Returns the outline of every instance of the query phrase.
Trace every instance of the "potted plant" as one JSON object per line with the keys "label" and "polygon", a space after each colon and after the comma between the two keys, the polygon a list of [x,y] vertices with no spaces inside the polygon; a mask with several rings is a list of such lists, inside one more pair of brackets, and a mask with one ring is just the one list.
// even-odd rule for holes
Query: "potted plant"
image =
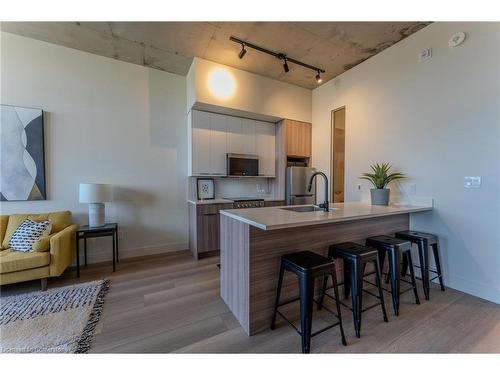
{"label": "potted plant", "polygon": [[383,205],[387,206],[389,203],[390,189],[385,187],[392,181],[399,179],[405,178],[405,174],[396,172],[394,173],[389,173],[392,166],[388,163],[383,163],[381,164],[377,163],[370,166],[373,172],[374,173],[363,173],[360,179],[364,179],[369,181],[373,184],[374,188],[370,190],[371,194],[371,201],[372,205]]}

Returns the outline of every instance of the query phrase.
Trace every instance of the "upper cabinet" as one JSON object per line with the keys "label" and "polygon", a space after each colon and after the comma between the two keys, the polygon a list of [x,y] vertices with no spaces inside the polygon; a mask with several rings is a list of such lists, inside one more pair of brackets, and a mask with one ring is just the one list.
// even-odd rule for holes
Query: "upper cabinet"
{"label": "upper cabinet", "polygon": [[312,131],[311,124],[309,123],[291,120],[285,120],[285,139],[286,155],[293,157],[304,157],[309,158],[311,157],[312,139]]}
{"label": "upper cabinet", "polygon": [[266,176],[275,176],[276,162],[276,126],[267,122],[255,121],[255,154],[259,156],[259,174]]}
{"label": "upper cabinet", "polygon": [[195,110],[191,110],[189,133],[189,159],[188,172],[190,176],[203,175],[226,176],[226,157],[227,153],[255,155],[259,156],[259,175],[273,177],[275,176],[275,163],[276,158],[275,133],[276,129],[275,124],[262,121],[258,121],[225,115],[206,112]]}

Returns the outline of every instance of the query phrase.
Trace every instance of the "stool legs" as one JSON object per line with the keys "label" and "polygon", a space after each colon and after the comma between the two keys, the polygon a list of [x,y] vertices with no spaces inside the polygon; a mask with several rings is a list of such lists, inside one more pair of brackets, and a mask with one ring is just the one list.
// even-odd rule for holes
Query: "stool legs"
{"label": "stool legs", "polygon": [[400,251],[391,251],[389,258],[389,270],[391,286],[391,291],[392,301],[394,313],[397,317],[399,314],[399,309],[400,287],[400,272],[401,256]]}
{"label": "stool legs", "polygon": [[413,264],[411,253],[411,250],[405,253],[404,258],[409,266],[412,285],[416,304],[420,304],[417,288],[415,276]]}
{"label": "stool legs", "polygon": [[299,279],[300,299],[300,305],[301,325],[302,347],[302,353],[309,353],[310,351],[311,336],[312,322],[313,304],[314,290],[314,280],[310,277],[303,277]]}
{"label": "stool legs", "polygon": [[351,284],[351,264],[348,262],[344,260],[343,263],[343,268],[344,278],[343,276],[344,284],[343,289],[344,295],[344,299],[348,299],[350,294]]}
{"label": "stool legs", "polygon": [[271,330],[275,330],[275,324],[278,307],[280,298],[282,284],[284,273],[284,268],[282,264],[280,267],[279,277],[278,281],[276,297],[273,315],[271,325]]}
{"label": "stool legs", "polygon": [[429,274],[428,262],[429,254],[429,247],[427,241],[423,240],[424,241],[418,241],[417,245],[418,245],[419,258],[421,269],[421,274],[424,293],[425,299],[429,300],[429,294],[430,289]]}
{"label": "stool legs", "polygon": [[[331,274],[334,291],[335,301],[338,319],[340,328],[342,343],[345,347],[347,345],[343,328],[339,299],[338,287],[337,280],[336,270],[334,267],[334,272]],[[323,299],[324,295],[324,293],[325,287],[322,294],[321,299]]]}
{"label": "stool legs", "polygon": [[363,266],[357,262],[353,262],[351,266],[350,273],[350,278],[352,291],[351,296],[352,300],[353,316],[354,323],[356,336],[360,338],[361,321],[362,309],[362,298],[363,276]]}
{"label": "stool legs", "polygon": [[434,243],[432,246],[434,257],[436,268],[436,270],[438,274],[438,278],[440,283],[441,291],[445,291],[442,274],[439,255],[439,250],[438,243]]}
{"label": "stool legs", "polygon": [[384,299],[382,289],[381,277],[381,273],[379,264],[378,260],[374,260],[374,265],[376,273],[377,287],[378,289],[381,306],[384,322],[388,322]]}

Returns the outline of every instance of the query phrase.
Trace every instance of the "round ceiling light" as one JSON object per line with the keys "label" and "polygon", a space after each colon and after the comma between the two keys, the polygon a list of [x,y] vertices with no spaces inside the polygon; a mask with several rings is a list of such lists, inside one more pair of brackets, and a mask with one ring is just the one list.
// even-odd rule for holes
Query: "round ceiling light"
{"label": "round ceiling light", "polygon": [[210,74],[209,79],[209,87],[212,94],[216,97],[220,99],[227,99],[233,96],[235,92],[235,82],[233,76],[225,69],[220,68],[215,70]]}

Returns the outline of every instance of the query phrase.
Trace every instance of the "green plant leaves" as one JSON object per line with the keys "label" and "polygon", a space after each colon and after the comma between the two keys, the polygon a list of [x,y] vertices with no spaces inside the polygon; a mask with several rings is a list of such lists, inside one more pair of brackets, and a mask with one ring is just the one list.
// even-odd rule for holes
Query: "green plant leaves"
{"label": "green plant leaves", "polygon": [[375,188],[379,189],[383,189],[392,181],[399,179],[407,177],[402,173],[397,172],[389,174],[389,172],[392,167],[389,163],[384,163],[380,164],[376,163],[369,166],[372,169],[373,173],[363,173],[361,177],[358,178],[362,179],[367,180],[371,182]]}

